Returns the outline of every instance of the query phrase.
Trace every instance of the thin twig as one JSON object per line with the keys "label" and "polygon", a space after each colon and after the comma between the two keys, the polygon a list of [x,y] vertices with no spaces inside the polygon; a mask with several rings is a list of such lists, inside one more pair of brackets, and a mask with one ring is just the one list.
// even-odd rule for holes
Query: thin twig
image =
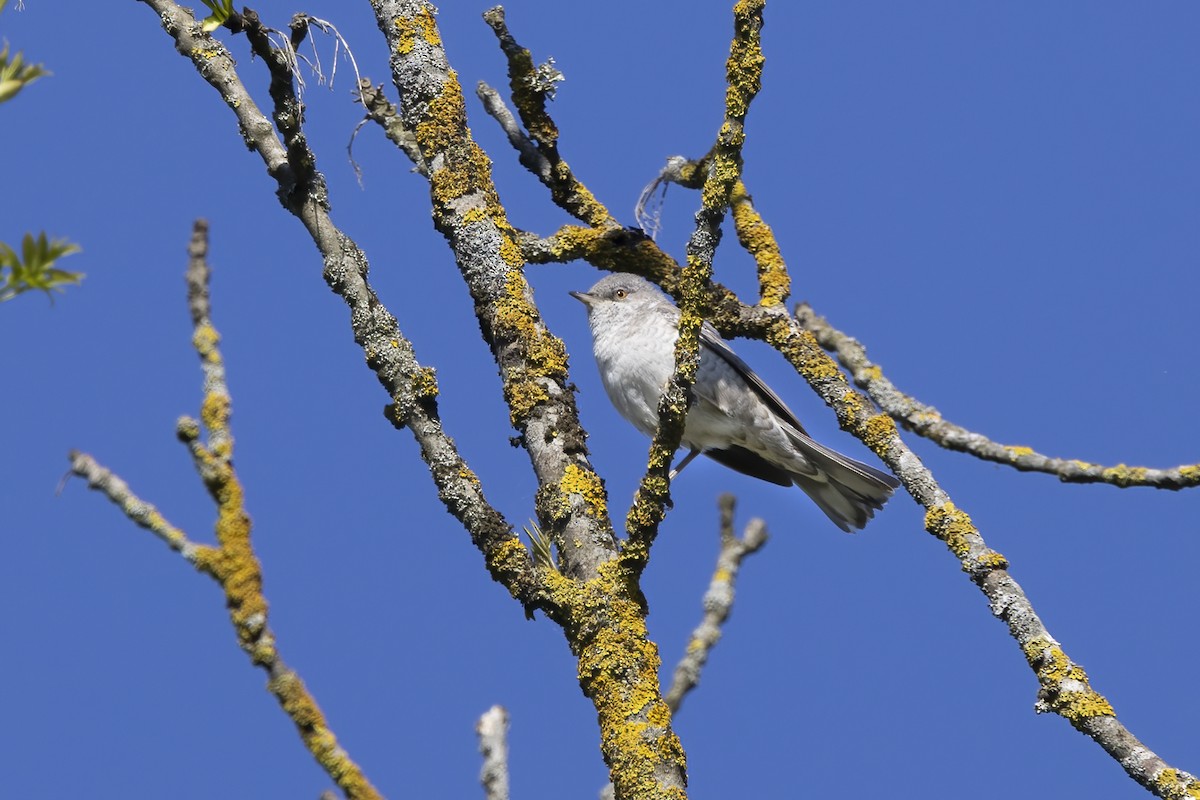
{"label": "thin twig", "polygon": [[71,473],[86,480],[89,488],[99,491],[122,510],[126,517],[137,525],[150,531],[156,535],[174,551],[178,552],[192,564],[207,563],[212,554],[210,547],[193,543],[184,532],[167,521],[153,504],[145,502],[132,492],[125,481],[97,462],[88,454],[73,450],[68,455]]}
{"label": "thin twig", "polygon": [[659,424],[647,458],[648,466],[626,519],[627,540],[622,550],[623,563],[635,574],[644,569],[669,497],[668,467],[682,439],[684,424],[699,361],[699,334],[704,318],[704,287],[711,279],[715,253],[721,237],[721,228],[735,183],[740,179],[745,117],[761,85],[763,58],[761,43],[763,0],[745,0],[734,7],[734,34],[727,63],[725,118],[712,150],[710,165],[701,194],[702,204],[695,217],[695,227],[687,245],[687,263],[678,282],[680,319],[675,350],[675,370],[658,405]]}
{"label": "thin twig", "polygon": [[476,730],[479,740],[479,748],[484,760],[479,779],[485,791],[485,800],[509,800],[508,748],[507,737],[510,716],[502,706],[495,705],[483,714],[477,722]]}
{"label": "thin twig", "polygon": [[870,361],[862,344],[834,327],[805,303],[796,308],[797,322],[815,336],[822,347],[836,355],[840,364],[850,372],[856,384],[865,390],[880,408],[907,429],[948,449],[969,453],[981,459],[1008,465],[1018,470],[1042,472],[1055,475],[1064,482],[1081,483],[1104,483],[1120,487],[1143,486],[1174,490],[1200,486],[1200,463],[1164,469],[1119,465],[1108,467],[1075,459],[1055,458],[1041,454],[1026,446],[1003,445],[947,420],[935,409],[902,392],[884,375],[880,366]]}
{"label": "thin twig", "polygon": [[1079,664],[1072,661],[1039,617],[1021,586],[1010,576],[1008,559],[990,548],[966,511],[959,509],[914,452],[902,440],[890,415],[872,412],[871,400],[853,390],[833,360],[825,354],[813,336],[779,306],[737,309],[735,323],[729,317],[720,321],[765,341],[783,354],[838,416],[841,425],[874,450],[898,476],[909,493],[925,508],[925,530],[943,541],[960,566],[983,593],[993,614],[1004,622],[1040,682],[1035,710],[1057,713],[1096,742],[1119,763],[1136,782],[1162,797],[1183,797],[1200,792],[1200,782],[1187,773],[1171,767],[1130,732],[1116,717],[1112,705],[1091,687],[1087,674]]}
{"label": "thin twig", "polygon": [[549,184],[553,179],[551,162],[537,147],[530,137],[524,132],[513,114],[497,91],[482,80],[477,83],[476,94],[483,104],[486,112],[495,119],[506,135],[510,143],[519,155],[519,162],[544,183]]}
{"label": "thin twig", "polygon": [[284,663],[268,621],[268,605],[262,590],[262,570],[251,540],[251,522],[243,503],[243,488],[233,466],[233,438],[229,429],[230,405],[218,335],[210,317],[207,223],[200,219],[194,226],[187,270],[188,303],[194,325],[193,342],[204,371],[204,395],[201,418],[208,433],[207,442],[200,442],[200,424],[185,417],[177,427],[177,433],[193,454],[199,473],[217,507],[217,547],[193,545],[182,532],[169,525],[153,507],[136,498],[122,481],[88,456],[71,452],[72,470],[119,505],[130,519],[158,535],[221,585],[238,642],[254,664],[269,674],[268,688],[294,724],[307,749],[350,800],[380,800],[380,796],[360,768],[339,745],[315,701],[297,674]]}
{"label": "thin twig", "polygon": [[[503,8],[498,6],[484,12],[484,19],[492,29],[507,59],[511,96],[527,135],[518,130],[503,100],[493,91],[479,93],[487,112],[497,120],[520,156],[520,162],[550,189],[552,200],[564,210],[591,227],[620,228],[620,224],[577,178],[558,152],[558,129],[546,109],[546,105],[561,74],[552,68],[536,66],[529,51],[519,44],[508,29]],[[539,156],[535,159],[528,152],[531,146]]]}
{"label": "thin twig", "polygon": [[[389,101],[384,93],[382,85],[376,86],[367,78],[359,80],[359,98],[366,111],[365,119],[356,127],[346,151],[351,152],[355,136],[366,121],[376,122],[383,129],[385,136],[397,146],[414,164],[414,171],[428,178],[429,172],[413,132],[406,128],[396,106]],[[360,171],[355,164],[356,174]]]}
{"label": "thin twig", "polygon": [[677,713],[685,696],[699,683],[700,674],[711,652],[721,637],[721,629],[731,613],[737,579],[743,559],[760,549],[768,539],[766,524],[759,518],[752,519],[747,525],[741,539],[734,534],[733,517],[736,499],[730,494],[723,494],[719,501],[721,515],[720,534],[721,546],[712,580],[703,600],[704,615],[701,622],[693,632],[681,660],[675,669],[671,685],[664,697],[673,714]]}
{"label": "thin twig", "polygon": [[277,181],[277,194],[286,209],[302,221],[324,261],[324,280],[347,304],[354,339],[365,351],[366,361],[392,400],[387,417],[398,427],[407,427],[419,445],[444,504],[469,532],[493,576],[528,608],[541,607],[545,600],[529,554],[502,515],[487,501],[479,482],[442,427],[436,401],[438,389],[434,371],[418,362],[413,347],[369,284],[367,258],[355,242],[331,221],[326,187],[300,127],[303,108],[295,94],[288,60],[272,47],[256,16],[246,26],[254,50],[270,68],[274,117],[284,138],[284,143],[245,86],[228,51],[219,41],[202,31],[190,13],[172,0],[142,0],[158,17],[180,54],[188,58],[236,117],[245,143],[260,156],[268,172]]}
{"label": "thin twig", "polygon": [[[734,185],[730,200],[731,215],[739,242],[755,261],[759,285],[760,305],[775,305],[784,303],[789,295],[791,279],[779,247],[772,231],[755,207],[753,200],[740,177]],[[658,230],[658,208],[650,203],[661,185],[665,196],[665,187],[672,183],[694,189],[702,189],[711,154],[697,161],[691,161],[681,156],[670,156],[660,173],[643,191],[635,210],[640,225],[648,232]]]}

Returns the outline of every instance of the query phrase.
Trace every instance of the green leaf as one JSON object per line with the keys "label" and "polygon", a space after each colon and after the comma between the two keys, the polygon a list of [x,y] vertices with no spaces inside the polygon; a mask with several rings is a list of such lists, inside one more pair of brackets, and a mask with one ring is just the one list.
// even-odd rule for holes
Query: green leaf
{"label": "green leaf", "polygon": [[27,232],[22,239],[20,258],[10,246],[0,242],[0,303],[27,291],[38,290],[46,292],[52,299],[51,291],[63,291],[65,286],[80,283],[84,275],[53,267],[57,260],[82,250],[79,246],[64,239],[48,239],[44,231],[36,237]]}
{"label": "green leaf", "polygon": [[21,52],[17,53],[9,58],[9,46],[6,42],[0,52],[0,103],[9,100],[28,84],[40,77],[51,74],[39,64],[25,64]]}
{"label": "green leaf", "polygon": [[548,568],[557,571],[557,567],[553,555],[553,547],[550,539],[534,521],[530,520],[528,527],[523,525],[524,531],[530,540],[535,562]]}
{"label": "green leaf", "polygon": [[223,25],[234,13],[233,0],[201,0],[204,4],[213,13],[202,21],[202,30],[207,33],[210,33]]}

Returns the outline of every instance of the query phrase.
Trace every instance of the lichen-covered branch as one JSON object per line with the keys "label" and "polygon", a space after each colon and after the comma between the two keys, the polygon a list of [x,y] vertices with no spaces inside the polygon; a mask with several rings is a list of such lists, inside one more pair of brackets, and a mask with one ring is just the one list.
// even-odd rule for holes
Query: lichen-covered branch
{"label": "lichen-covered branch", "polygon": [[[733,293],[716,283],[707,287],[707,303],[715,312],[711,322],[727,337],[743,336],[765,341],[781,352],[838,416],[840,424],[869,446],[899,475],[909,491],[927,510],[926,529],[943,540],[985,595],[994,614],[1005,623],[1040,680],[1038,711],[1056,711],[1102,746],[1139,783],[1162,797],[1200,796],[1200,784],[1190,774],[1170,767],[1126,730],[1116,718],[1106,700],[1092,690],[1083,670],[1068,658],[1034,612],[1029,598],[1007,572],[1007,560],[988,546],[967,516],[952,503],[914,453],[902,442],[890,415],[875,413],[869,399],[852,391],[835,363],[825,355],[816,339],[778,305],[744,306]],[[604,232],[568,226],[545,238],[522,236],[523,251],[531,263],[556,263],[582,258],[604,269],[630,271],[657,280],[678,297],[670,275],[663,277],[669,258],[650,241],[625,235],[616,243]],[[1194,480],[1190,467],[1180,468],[1183,480]],[[769,236],[768,227],[758,231]]]}
{"label": "lichen-covered branch", "polygon": [[1119,722],[1110,703],[1092,688],[1083,667],[1072,661],[1035,612],[1031,601],[1009,573],[1006,557],[990,548],[966,512],[958,508],[917,456],[903,442],[890,415],[875,412],[869,399],[854,391],[843,374],[810,333],[778,307],[742,307],[729,314],[718,314],[719,328],[735,329],[768,342],[780,352],[836,413],[841,425],[870,447],[896,474],[910,494],[926,509],[925,529],[942,541],[987,599],[991,612],[1007,626],[1039,680],[1037,711],[1054,711],[1099,744],[1140,784],[1163,797],[1197,796],[1200,785],[1190,774],[1171,768]]}
{"label": "lichen-covered branch", "polygon": [[[1040,686],[1036,710],[1056,712],[1103,747],[1139,783],[1162,797],[1200,796],[1200,782],[1187,773],[1172,768],[1131,734],[1117,719],[1110,703],[1093,689],[1081,666],[1072,662],[1038,617],[1028,597],[1008,572],[1008,560],[988,547],[968,515],[957,507],[899,435],[891,415],[876,412],[869,399],[853,391],[837,365],[824,352],[814,335],[777,305],[744,306],[725,288],[713,285],[708,299],[715,309],[713,324],[726,336],[740,335],[763,340],[780,352],[836,413],[842,427],[864,442],[896,472],[911,495],[926,509],[926,529],[943,541],[987,598],[991,611],[1006,624],[1038,678]],[[695,185],[695,174],[683,174],[685,185]],[[757,228],[759,235],[771,238],[769,227]]]}
{"label": "lichen-covered branch", "polygon": [[407,127],[415,131],[430,177],[435,226],[446,236],[473,298],[482,329],[500,367],[514,426],[521,432],[541,487],[538,499],[539,522],[555,539],[563,572],[544,571],[552,604],[577,661],[581,687],[597,709],[603,754],[620,798],[684,798],[686,781],[683,750],[670,725],[670,715],[658,688],[659,653],[645,630],[645,610],[638,586],[618,563],[602,485],[587,463],[572,392],[566,388],[565,354],[561,342],[545,329],[522,274],[524,260],[491,180],[489,163],[467,130],[462,90],[445,57],[432,7],[427,3],[372,0],[379,26],[389,45],[394,82],[401,96],[401,115]]}
{"label": "lichen-covered branch", "polygon": [[749,521],[741,538],[734,533],[734,519],[735,497],[729,493],[720,496],[720,550],[712,579],[703,599],[704,616],[688,642],[685,654],[676,667],[671,685],[664,698],[673,714],[677,713],[685,696],[699,683],[700,674],[721,635],[721,629],[731,612],[735,593],[735,586],[742,562],[747,556],[759,550],[767,541],[766,524],[757,517]]}
{"label": "lichen-covered branch", "polygon": [[558,129],[546,110],[545,105],[556,80],[562,78],[551,68],[536,66],[529,50],[520,46],[507,28],[503,7],[497,6],[484,13],[484,19],[493,30],[508,62],[509,83],[513,101],[528,136],[522,136],[500,98],[488,87],[481,85],[478,92],[489,114],[496,118],[521,156],[521,163],[538,177],[550,190],[553,201],[568,213],[592,227],[617,228],[620,224],[583,184],[577,180],[569,166],[558,151]]}
{"label": "lichen-covered branch", "polygon": [[595,578],[600,565],[614,556],[616,549],[603,486],[588,461],[583,430],[579,424],[574,392],[568,387],[565,347],[544,325],[523,273],[524,261],[492,181],[489,161],[468,131],[462,87],[446,59],[432,5],[418,0],[372,0],[371,4],[390,51],[393,80],[401,98],[400,115],[405,127],[414,132],[424,162],[429,166],[429,182],[435,227],[446,237],[473,301],[484,337],[499,367],[511,422],[520,433],[538,481],[537,510],[539,525],[555,540],[564,572],[572,577]]}
{"label": "lichen-covered branch", "polygon": [[[768,306],[785,303],[790,291],[790,276],[772,230],[756,209],[744,183],[739,179],[731,191],[730,207],[736,233],[740,244],[755,260],[760,290],[760,305]],[[679,156],[670,157],[657,178],[643,193],[643,199],[661,183],[675,183],[693,189],[702,189],[711,154],[697,161],[691,161]]]}
{"label": "lichen-covered branch", "polygon": [[1200,486],[1200,463],[1165,469],[1119,465],[1107,467],[1074,459],[1055,458],[1043,455],[1026,446],[1003,445],[944,419],[937,410],[900,391],[869,358],[862,344],[832,326],[805,303],[796,308],[796,317],[800,325],[813,334],[822,347],[835,354],[860,388],[864,389],[881,409],[907,429],[931,440],[948,449],[966,452],[979,458],[1011,466],[1018,470],[1043,472],[1055,475],[1065,482],[1080,483],[1105,483],[1121,487],[1142,486],[1176,490]]}
{"label": "lichen-covered branch", "polygon": [[742,162],[741,151],[745,138],[744,122],[749,106],[761,86],[763,61],[760,33],[763,22],[761,0],[741,0],[734,7],[735,30],[728,59],[725,117],[715,142],[701,193],[701,206],[696,215],[695,228],[687,244],[687,262],[681,274],[678,290],[680,317],[675,353],[676,368],[659,403],[659,427],[650,446],[647,471],[641,482],[626,521],[628,540],[622,551],[623,562],[636,575],[644,568],[669,496],[668,469],[682,438],[687,410],[699,360],[699,333],[704,320],[704,286],[711,281],[713,259],[722,234],[720,228],[734,188],[740,177]]}
{"label": "lichen-covered branch", "polygon": [[518,240],[527,263],[534,264],[564,263],[582,259],[603,270],[638,274],[650,279],[673,295],[681,270],[675,259],[637,229],[626,228],[608,229],[577,226],[565,226],[549,236],[542,237],[526,232],[520,234]]}
{"label": "lichen-covered branch", "polygon": [[518,122],[497,91],[485,82],[480,80],[476,88],[476,94],[483,104],[486,112],[495,119],[506,135],[510,143],[518,153],[518,161],[548,186],[553,180],[553,168],[549,159],[539,151],[536,145],[521,128]]}
{"label": "lichen-covered branch", "polygon": [[369,283],[367,258],[357,244],[334,224],[330,216],[327,191],[300,128],[304,111],[287,76],[288,59],[257,37],[253,42],[271,71],[274,116],[287,145],[278,139],[271,121],[263,114],[239,77],[232,57],[221,43],[205,32],[189,12],[171,0],[140,0],[155,11],[180,54],[188,58],[234,113],[246,145],[260,156],[277,185],[280,202],[303,223],[324,261],[324,277],[329,287],[348,304],[354,340],[363,348],[367,363],[392,400],[387,416],[398,427],[407,427],[417,441],[445,506],[467,529],[494,577],[528,608],[540,606],[545,600],[529,554],[502,515],[487,501],[477,478],[458,452],[453,440],[444,432],[437,409],[437,381],[433,369],[419,364],[410,341],[403,335],[394,316],[382,304]]}
{"label": "lichen-covered branch", "polygon": [[217,507],[216,547],[194,545],[155,510],[132,494],[126,484],[87,455],[71,452],[72,472],[87,479],[90,487],[101,490],[136,523],[151,530],[221,586],[239,644],[254,664],[269,674],[268,687],[295,726],[306,747],[348,798],[355,800],[376,800],[381,797],[357,764],[343,751],[316,703],[298,675],[283,662],[268,620],[268,605],[262,590],[262,570],[251,541],[251,522],[243,503],[243,489],[232,463],[233,440],[229,426],[230,406],[218,336],[209,314],[206,222],[198,221],[189,248],[188,299],[194,325],[193,340],[204,374],[204,394],[201,417],[208,439],[202,443],[200,424],[186,418],[181,421],[176,432],[192,453],[202,479]]}

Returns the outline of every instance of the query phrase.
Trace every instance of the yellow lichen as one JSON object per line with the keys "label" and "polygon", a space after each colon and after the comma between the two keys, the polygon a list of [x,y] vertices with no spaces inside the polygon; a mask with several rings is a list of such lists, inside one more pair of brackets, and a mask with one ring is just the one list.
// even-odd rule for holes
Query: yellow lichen
{"label": "yellow lichen", "polygon": [[1054,711],[1073,723],[1086,719],[1102,716],[1115,716],[1115,710],[1107,699],[1098,693],[1089,691],[1071,691],[1063,692],[1053,704]]}
{"label": "yellow lichen", "polygon": [[1046,707],[1074,723],[1096,716],[1112,716],[1116,714],[1110,704],[1103,696],[1091,689],[1086,673],[1080,666],[1071,662],[1059,645],[1046,637],[1037,637],[1025,643],[1022,648],[1027,660],[1034,669],[1047,699]]}
{"label": "yellow lichen", "polygon": [[1148,470],[1143,467],[1131,467],[1124,464],[1106,469],[1102,472],[1102,478],[1106,481],[1122,487],[1144,483]]}
{"label": "yellow lichen", "polygon": [[1019,457],[1033,455],[1035,451],[1031,447],[1025,446],[1009,446],[1004,448],[1012,457],[1017,458]]}
{"label": "yellow lichen", "polygon": [[527,378],[518,378],[507,381],[504,387],[505,398],[510,408],[510,420],[513,426],[519,430],[537,405],[549,401],[550,396],[544,387],[535,381]]}
{"label": "yellow lichen", "polygon": [[513,239],[509,236],[505,236],[502,241],[500,247],[499,254],[502,260],[509,266],[515,269],[522,267],[525,263],[519,247]]}
{"label": "yellow lichen", "polygon": [[658,672],[660,661],[656,645],[648,638],[641,607],[630,598],[629,573],[619,560],[600,565],[597,578],[581,583],[550,572],[545,580],[552,599],[572,617],[572,649],[577,653],[579,683],[598,711],[602,748],[619,795],[632,797],[682,794],[662,785],[659,775],[664,762],[672,763],[681,774],[686,768],[685,756],[677,736],[669,729],[670,713],[659,693]]}
{"label": "yellow lichen", "polygon": [[[839,417],[840,424],[843,429],[852,430],[856,429],[865,416],[876,418],[882,416],[872,414],[873,410],[861,395],[853,392],[847,392],[842,399]],[[879,422],[877,428],[884,423]],[[886,440],[883,441],[886,447]]]}
{"label": "yellow lichen", "polygon": [[895,422],[890,416],[883,414],[875,414],[868,418],[864,426],[863,441],[871,450],[881,457],[885,456],[892,443],[897,437]]}
{"label": "yellow lichen", "polygon": [[394,23],[398,31],[399,39],[396,46],[397,51],[405,54],[411,52],[417,40],[419,39],[434,47],[441,47],[441,40],[432,11],[427,7],[419,12],[413,18],[397,17]]}
{"label": "yellow lichen", "polygon": [[578,494],[585,502],[587,513],[594,518],[601,518],[606,512],[606,504],[607,500],[604,488],[599,478],[594,472],[584,469],[576,464],[569,464],[564,471],[560,484],[564,504],[568,510],[570,505],[569,496]]}
{"label": "yellow lichen", "polygon": [[760,289],[760,305],[769,306],[784,303],[790,292],[790,277],[771,228],[761,217],[754,208],[742,182],[738,179],[733,188],[731,211],[739,241],[755,260],[758,273]]}
{"label": "yellow lichen", "polygon": [[1193,777],[1173,768],[1165,768],[1152,778],[1156,789],[1155,794],[1161,797],[1178,798],[1187,798],[1200,799],[1200,782]]}
{"label": "yellow lichen", "polygon": [[767,342],[784,356],[809,383],[818,383],[830,380],[846,382],[844,375],[833,361],[821,351],[815,339],[806,331],[793,333],[787,319],[779,319],[771,324],[765,332]]}
{"label": "yellow lichen", "polygon": [[226,432],[230,415],[230,403],[228,395],[220,392],[209,392],[205,397],[201,406],[201,419],[205,427],[211,432]]}
{"label": "yellow lichen", "polygon": [[974,559],[978,569],[984,570],[997,569],[1007,569],[1009,564],[1005,556],[999,553],[994,551],[990,551]]}
{"label": "yellow lichen", "polygon": [[489,571],[495,574],[511,573],[524,567],[529,562],[529,553],[518,537],[511,535],[489,549],[486,554],[486,561]]}
{"label": "yellow lichen", "polygon": [[202,358],[208,361],[212,361],[214,357],[219,359],[219,355],[215,352],[220,340],[220,335],[210,323],[202,323],[195,328],[192,341],[195,348]]}
{"label": "yellow lichen", "polygon": [[960,510],[950,501],[927,510],[925,521],[925,527],[927,531],[944,541],[954,554],[961,559],[968,555],[970,547],[970,539],[979,535],[968,514]]}
{"label": "yellow lichen", "polygon": [[431,367],[421,367],[413,377],[411,382],[414,395],[418,398],[423,399],[429,399],[437,396],[439,391],[435,369]]}

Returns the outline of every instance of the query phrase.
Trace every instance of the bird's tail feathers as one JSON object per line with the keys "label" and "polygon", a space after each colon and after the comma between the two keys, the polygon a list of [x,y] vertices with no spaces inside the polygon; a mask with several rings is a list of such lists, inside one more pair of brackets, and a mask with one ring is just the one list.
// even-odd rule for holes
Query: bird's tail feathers
{"label": "bird's tail feathers", "polygon": [[805,492],[838,527],[847,532],[864,527],[874,514],[888,500],[899,483],[893,476],[843,455],[816,442],[799,431],[791,433],[799,449],[817,469],[817,473],[812,475],[794,474],[793,479],[796,485]]}

